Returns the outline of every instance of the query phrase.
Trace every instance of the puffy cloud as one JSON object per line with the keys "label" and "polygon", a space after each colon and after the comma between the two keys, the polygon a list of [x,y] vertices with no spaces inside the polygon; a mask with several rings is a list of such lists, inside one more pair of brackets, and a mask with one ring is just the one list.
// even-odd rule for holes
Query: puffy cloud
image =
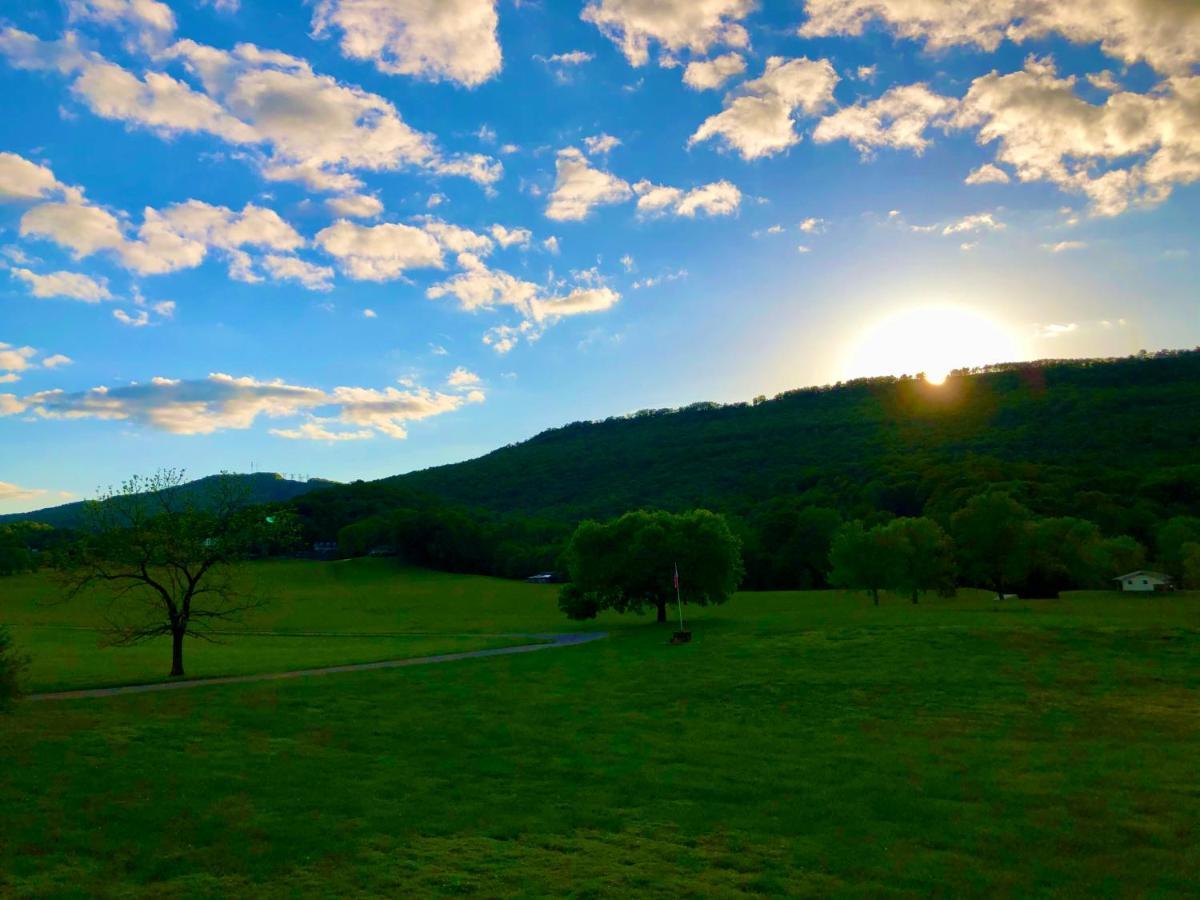
{"label": "puffy cloud", "polygon": [[450,278],[427,289],[426,296],[433,300],[450,296],[457,299],[462,309],[470,311],[493,308],[499,305],[515,307],[528,317],[533,315],[533,302],[539,291],[538,285],[517,278],[503,271],[491,269],[473,254],[463,253],[458,256],[458,264],[462,270]]}
{"label": "puffy cloud", "polygon": [[[329,391],[313,387],[215,373],[202,380],[181,380],[156,377],[149,382],[112,388],[100,386],[83,392],[43,391],[20,398],[0,394],[0,414],[8,415],[26,412],[43,419],[96,419],[126,421],[180,435],[208,434],[224,430],[251,428],[260,417],[275,419],[307,415],[315,425],[332,420],[396,438],[406,437],[404,423],[457,410],[465,403],[483,401],[483,393],[446,394],[421,388],[405,391],[342,386]],[[303,423],[284,436],[318,439]]]}
{"label": "puffy cloud", "polygon": [[473,88],[500,73],[502,56],[496,33],[498,21],[494,0],[320,0],[314,11],[313,25],[315,34],[320,37],[332,28],[341,31],[340,47],[344,56],[354,59],[371,60],[380,71],[390,74],[403,74],[429,80],[451,80]]}
{"label": "puffy cloud", "polygon": [[275,254],[268,254],[262,259],[263,266],[275,280],[297,282],[309,290],[326,291],[331,289],[334,272],[332,268],[313,264],[294,256]]}
{"label": "puffy cloud", "polygon": [[615,175],[592,167],[586,157],[577,148],[567,147],[558,152],[556,164],[556,183],[545,212],[548,218],[558,221],[582,221],[594,206],[624,202],[633,195],[629,184]]}
{"label": "puffy cloud", "polygon": [[997,221],[992,214],[986,212],[970,215],[944,226],[941,233],[947,236],[955,234],[988,230],[1002,230],[1006,227],[1004,223]]}
{"label": "puffy cloud", "polygon": [[934,94],[924,83],[894,87],[875,100],[844,108],[822,119],[813,132],[813,140],[822,144],[845,138],[863,154],[869,154],[874,148],[883,147],[912,150],[920,155],[930,143],[924,132],[932,124],[944,123],[944,117],[955,109],[956,103],[954,99]]}
{"label": "puffy cloud", "polygon": [[39,298],[66,298],[78,300],[88,303],[98,303],[104,300],[111,300],[112,296],[104,279],[97,280],[83,274],[64,271],[57,271],[42,275],[23,268],[13,267],[10,273],[27,284],[32,295]]}
{"label": "puffy cloud", "polygon": [[142,275],[167,273],[200,265],[211,248],[220,251],[230,260],[232,277],[246,281],[260,280],[251,272],[251,260],[242,248],[290,252],[305,245],[304,239],[274,211],[248,203],[241,211],[191,200],[159,210],[147,207],[135,237],[128,237],[119,218],[102,208],[80,200],[44,203],[27,210],[20,221],[20,234],[45,238],[71,250],[76,260],[104,250],[113,251],[124,266]]}
{"label": "puffy cloud", "polygon": [[368,308],[364,308],[362,312],[363,317],[372,319],[377,318],[377,314],[374,309]]}
{"label": "puffy cloud", "polygon": [[1105,53],[1128,64],[1144,60],[1159,71],[1186,75],[1200,60],[1200,6],[1190,0],[1089,0],[1085,2],[1048,2],[1044,0],[991,0],[971,3],[931,2],[924,0],[806,0],[807,20],[799,29],[800,36],[859,35],[869,23],[877,20],[900,37],[924,41],[933,50],[967,43],[992,52],[1004,38],[1018,43],[1057,34],[1075,43],[1099,43]]}
{"label": "puffy cloud", "polygon": [[1004,170],[993,164],[987,163],[970,172],[963,182],[969,185],[999,183],[1010,183],[1010,178]]}
{"label": "puffy cloud", "polygon": [[701,213],[711,216],[728,215],[737,211],[742,198],[740,190],[730,182],[723,180],[685,191],[678,188],[656,185],[643,179],[633,186],[638,198],[637,207],[640,214],[649,215],[671,212],[676,215],[691,218]]}
{"label": "puffy cloud", "polygon": [[[418,218],[426,232],[433,236],[446,251],[457,254],[468,253],[484,256],[488,255],[494,248],[493,240],[489,236],[475,232],[469,229],[431,217]],[[504,230],[506,237],[508,232]]]}
{"label": "puffy cloud", "polygon": [[54,354],[43,359],[42,364],[43,368],[51,369],[66,365],[71,365],[74,361],[69,357],[63,354]]}
{"label": "puffy cloud", "polygon": [[383,209],[383,204],[375,196],[360,194],[345,194],[345,195],[329,198],[325,202],[327,207],[338,216],[353,218],[372,218],[380,214]]}
{"label": "puffy cloud", "polygon": [[621,294],[605,286],[579,286],[564,295],[554,296],[544,300],[535,300],[533,306],[534,316],[539,322],[548,319],[552,320],[561,317],[603,311],[612,307],[620,300]]}
{"label": "puffy cloud", "polygon": [[17,154],[9,152],[0,152],[0,201],[9,200],[32,200],[41,198],[58,189],[60,185],[50,169],[25,159]]}
{"label": "puffy cloud", "polygon": [[308,440],[334,442],[373,439],[377,433],[369,428],[351,430],[332,430],[325,425],[328,420],[314,418],[299,424],[296,428],[284,429],[271,429],[270,433],[276,436],[294,440]]}
{"label": "puffy cloud", "polygon": [[68,10],[71,20],[88,20],[107,25],[128,25],[138,30],[169,36],[177,26],[171,8],[158,0],[68,0]]}
{"label": "puffy cloud", "polygon": [[1042,249],[1055,254],[1075,250],[1085,249],[1087,246],[1086,242],[1075,240],[1070,240],[1053,243],[1041,244]]}
{"label": "puffy cloud", "polygon": [[712,46],[746,47],[749,42],[748,33],[739,22],[755,8],[755,0],[590,0],[581,15],[582,19],[596,25],[604,35],[617,44],[632,66],[647,64],[650,42],[656,42],[672,53],[685,50],[705,55]]}
{"label": "puffy cloud", "polygon": [[518,227],[508,228],[500,224],[494,224],[490,230],[497,243],[503,248],[514,246],[528,246],[532,238],[531,230]]}
{"label": "puffy cloud", "polygon": [[795,129],[794,116],[797,111],[810,115],[818,113],[833,101],[833,90],[839,78],[828,60],[813,61],[806,58],[788,59],[776,56],[767,60],[764,73],[760,78],[744,83],[738,91],[725,96],[725,110],[704,121],[689,140],[689,146],[717,137],[748,160],[778,153],[799,142],[800,138]]}
{"label": "puffy cloud", "polygon": [[584,138],[584,143],[588,153],[592,155],[604,155],[610,152],[622,143],[620,139],[605,133]]}
{"label": "puffy cloud", "polygon": [[132,315],[121,309],[117,309],[113,311],[113,317],[120,323],[128,327],[136,327],[134,328],[147,327],[150,323],[150,314],[145,310],[134,310]]}
{"label": "puffy cloud", "polygon": [[545,65],[558,83],[567,84],[573,80],[574,71],[580,66],[594,59],[593,54],[582,51],[572,51],[552,55],[547,57],[536,54],[533,58]]}
{"label": "puffy cloud", "polygon": [[455,368],[447,378],[447,385],[454,388],[472,388],[478,386],[481,382],[480,376],[466,369],[465,367],[460,366]]}
{"label": "puffy cloud", "polygon": [[738,53],[732,52],[707,60],[691,61],[684,70],[683,81],[688,87],[697,90],[717,89],[730,78],[742,74],[746,68],[744,57]]}
{"label": "puffy cloud", "polygon": [[297,180],[316,190],[348,193],[362,186],[354,171],[380,171],[411,167],[434,174],[464,176],[487,186],[501,177],[500,163],[482,154],[444,155],[431,135],[416,130],[405,123],[393,104],[383,97],[314,72],[304,59],[242,43],[227,51],[182,39],[153,57],[161,64],[180,63],[200,85],[202,91],[165,73],[151,71],[141,78],[93,52],[78,49],[71,34],[59,41],[44,41],[14,28],[0,29],[0,50],[16,67],[57,71],[72,79],[72,92],[97,115],[142,126],[168,136],[182,132],[206,132],[235,145],[265,150],[258,158],[264,175],[273,180]]}
{"label": "puffy cloud", "polygon": [[442,264],[442,251],[437,240],[424,230],[403,224],[387,223],[371,226],[361,226],[345,220],[341,220],[317,233],[314,241],[336,259],[343,272],[356,280],[385,281],[400,277],[406,270],[416,268],[440,268]]}
{"label": "puffy cloud", "polygon": [[809,217],[800,222],[797,227],[804,233],[817,234],[824,232],[827,228],[829,223],[823,219],[815,217]]}
{"label": "puffy cloud", "polygon": [[1051,61],[1029,57],[1023,70],[1002,76],[995,72],[975,79],[963,101],[955,123],[964,128],[977,128],[980,144],[997,143],[996,159],[1012,168],[1020,182],[1049,181],[1063,189],[1087,195],[1097,215],[1116,215],[1132,205],[1162,202],[1176,185],[1200,181],[1200,76],[1170,78],[1151,93],[1114,92],[1101,104],[1090,104],[1075,94],[1076,77],[1059,78]]}
{"label": "puffy cloud", "polygon": [[[29,346],[17,347],[0,341],[0,369],[9,375],[22,372],[34,365],[32,361],[37,352],[34,348]],[[5,381],[15,381],[17,377],[6,377]]]}

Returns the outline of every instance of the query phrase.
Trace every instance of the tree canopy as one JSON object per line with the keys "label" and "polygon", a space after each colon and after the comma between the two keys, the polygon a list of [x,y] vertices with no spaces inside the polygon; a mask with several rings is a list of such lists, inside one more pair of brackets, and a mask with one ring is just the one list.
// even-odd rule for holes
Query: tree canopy
{"label": "tree canopy", "polygon": [[681,514],[635,511],[605,523],[587,520],[579,525],[565,551],[570,582],[561,589],[559,605],[571,619],[593,618],[600,610],[640,613],[648,607],[656,609],[658,622],[667,621],[666,606],[675,598],[674,575],[677,565],[680,578],[680,597],[683,603],[704,605],[725,603],[737,588],[743,574],[739,542],[721,516],[702,509]]}

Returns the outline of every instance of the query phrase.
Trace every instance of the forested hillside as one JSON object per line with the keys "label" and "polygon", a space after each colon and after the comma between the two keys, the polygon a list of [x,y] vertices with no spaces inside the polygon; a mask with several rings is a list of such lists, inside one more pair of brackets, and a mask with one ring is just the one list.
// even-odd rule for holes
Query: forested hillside
{"label": "forested hillside", "polygon": [[570,424],[468,462],[425,470],[364,485],[333,488],[308,499],[336,502],[339,494],[404,491],[432,495],[447,503],[572,521],[645,507],[680,509],[699,507],[741,513],[778,497],[801,497],[808,503],[833,506],[847,515],[949,513],[983,486],[1004,486],[1038,513],[1084,515],[1109,530],[1134,531],[1165,515],[1193,511],[1200,500],[1200,350],[1115,360],[1030,363],[955,375],[938,387],[915,379],[886,378],[791,392],[734,405],[697,404],[678,410],[649,410],[603,421]]}

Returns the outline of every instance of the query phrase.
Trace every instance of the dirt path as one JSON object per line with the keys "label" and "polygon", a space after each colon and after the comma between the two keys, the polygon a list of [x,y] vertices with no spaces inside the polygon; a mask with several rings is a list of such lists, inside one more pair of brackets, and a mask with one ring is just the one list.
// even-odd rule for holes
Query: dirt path
{"label": "dirt path", "polygon": [[[606,632],[581,632],[576,633],[526,635],[532,638],[540,638],[544,642],[488,649],[358,664],[343,665],[279,672],[185,680],[128,686],[30,694],[26,699],[31,701],[64,700],[104,697],[127,694],[176,690],[218,685],[251,683],[314,676],[442,663],[468,659],[532,652],[591,642],[608,636]],[[492,637],[500,635],[472,635],[482,637]]]}

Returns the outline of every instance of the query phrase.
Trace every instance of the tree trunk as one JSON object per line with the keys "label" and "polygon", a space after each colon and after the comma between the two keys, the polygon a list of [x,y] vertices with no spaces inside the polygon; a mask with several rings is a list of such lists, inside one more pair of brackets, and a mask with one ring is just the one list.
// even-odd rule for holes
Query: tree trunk
{"label": "tree trunk", "polygon": [[916,606],[919,602],[918,595],[918,589],[914,588],[912,591],[911,600],[912,604]]}
{"label": "tree trunk", "polygon": [[183,656],[183,643],[185,632],[183,629],[173,629],[172,634],[172,665],[170,677],[180,677],[184,676]]}
{"label": "tree trunk", "polygon": [[657,600],[657,623],[664,623],[667,621],[666,610],[666,602],[662,600]]}
{"label": "tree trunk", "polygon": [[874,605],[877,606],[879,605],[879,590],[876,588],[872,588],[871,591],[872,596]]}

